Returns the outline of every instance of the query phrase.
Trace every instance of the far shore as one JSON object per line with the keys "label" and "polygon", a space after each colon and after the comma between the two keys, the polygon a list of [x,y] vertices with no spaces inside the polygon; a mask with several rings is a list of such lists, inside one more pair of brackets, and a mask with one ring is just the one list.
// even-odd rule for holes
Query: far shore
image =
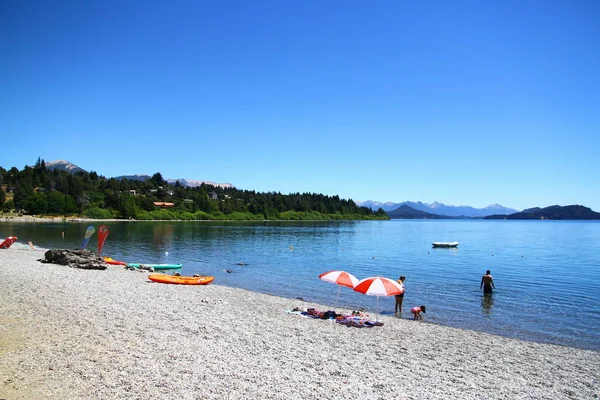
{"label": "far shore", "polygon": [[41,216],[29,215],[7,214],[0,214],[0,222],[88,222],[102,221],[111,222],[126,222],[132,220],[118,219],[91,219],[79,217],[65,216]]}
{"label": "far shore", "polygon": [[[268,222],[287,222],[291,223],[304,222],[330,222],[330,220],[245,220],[225,219],[203,220],[184,220],[180,219],[166,220],[153,220],[131,219],[94,219],[81,217],[67,216],[35,216],[27,215],[5,214],[0,214],[0,223],[5,222],[42,223],[48,222],[53,223],[61,222],[68,223],[102,222],[141,222],[145,223],[158,222],[204,222],[208,223],[221,222],[259,223]],[[336,220],[337,222],[354,221],[356,220]]]}

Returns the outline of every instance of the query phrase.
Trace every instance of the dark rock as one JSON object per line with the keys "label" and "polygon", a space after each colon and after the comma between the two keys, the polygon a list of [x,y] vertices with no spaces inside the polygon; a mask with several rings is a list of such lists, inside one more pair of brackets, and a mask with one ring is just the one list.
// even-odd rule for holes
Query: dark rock
{"label": "dark rock", "polygon": [[91,251],[85,249],[81,250],[54,249],[52,250],[48,250],[45,254],[45,259],[38,260],[44,263],[52,263],[62,265],[67,265],[74,268],[103,270],[107,269],[108,265],[99,255]]}

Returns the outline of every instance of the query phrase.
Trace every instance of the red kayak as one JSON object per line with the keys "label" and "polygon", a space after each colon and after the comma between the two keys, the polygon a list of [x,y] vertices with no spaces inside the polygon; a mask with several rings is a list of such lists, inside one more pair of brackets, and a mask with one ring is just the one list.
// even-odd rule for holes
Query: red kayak
{"label": "red kayak", "polygon": [[0,249],[8,249],[17,239],[17,237],[15,236],[10,236],[0,243]]}

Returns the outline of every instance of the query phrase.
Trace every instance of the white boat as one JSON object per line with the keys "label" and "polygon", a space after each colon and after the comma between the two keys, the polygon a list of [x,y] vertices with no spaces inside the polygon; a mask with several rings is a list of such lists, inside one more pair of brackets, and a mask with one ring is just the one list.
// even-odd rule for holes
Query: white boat
{"label": "white boat", "polygon": [[459,242],[433,242],[432,244],[433,248],[455,248],[458,246]]}

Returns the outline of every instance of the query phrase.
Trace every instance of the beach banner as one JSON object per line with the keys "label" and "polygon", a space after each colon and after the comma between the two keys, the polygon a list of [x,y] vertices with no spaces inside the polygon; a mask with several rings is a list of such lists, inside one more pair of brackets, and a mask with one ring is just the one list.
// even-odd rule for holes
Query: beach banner
{"label": "beach banner", "polygon": [[109,231],[107,227],[103,225],[99,227],[98,236],[98,253],[101,254],[102,248],[107,237],[109,233]]}
{"label": "beach banner", "polygon": [[93,234],[94,234],[95,230],[94,226],[89,226],[86,231],[84,239],[82,243],[82,249],[84,249]]}

